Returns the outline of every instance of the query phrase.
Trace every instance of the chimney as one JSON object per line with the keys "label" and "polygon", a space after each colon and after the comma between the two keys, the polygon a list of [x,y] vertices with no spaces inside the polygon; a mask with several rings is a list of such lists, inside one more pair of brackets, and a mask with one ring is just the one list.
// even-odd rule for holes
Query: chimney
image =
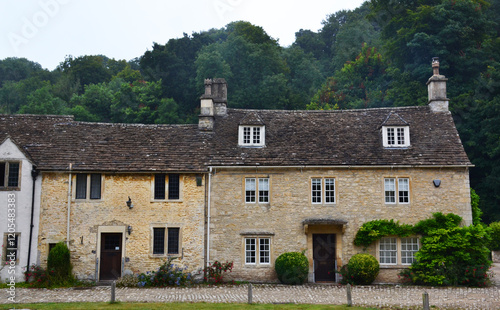
{"label": "chimney", "polygon": [[200,130],[209,131],[213,131],[214,121],[214,116],[219,116],[226,115],[227,111],[227,82],[222,78],[218,78],[214,79],[205,79],[204,86],[205,84],[205,92],[200,98],[201,102],[199,120],[199,124],[198,126]]}
{"label": "chimney", "polygon": [[429,79],[427,83],[428,89],[428,103],[432,112],[449,112],[449,100],[446,96],[446,84],[448,79],[443,75],[439,75],[439,58],[435,56],[432,60],[432,64],[433,74]]}

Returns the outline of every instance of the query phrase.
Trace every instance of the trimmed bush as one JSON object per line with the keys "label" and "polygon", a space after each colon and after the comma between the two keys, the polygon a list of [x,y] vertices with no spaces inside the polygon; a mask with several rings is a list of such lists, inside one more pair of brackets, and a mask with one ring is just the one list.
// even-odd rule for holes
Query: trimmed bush
{"label": "trimmed bush", "polygon": [[288,252],[282,254],[276,259],[275,264],[275,269],[277,273],[279,279],[282,283],[287,284],[303,284],[307,279],[309,267],[309,263],[307,258],[304,253],[296,252]]}
{"label": "trimmed bush", "polygon": [[72,270],[72,266],[70,260],[70,252],[68,248],[64,242],[59,242],[49,253],[47,263],[47,269],[51,273],[51,277],[57,282],[64,283],[62,282],[73,281]]}
{"label": "trimmed bush", "polygon": [[361,285],[368,285],[372,283],[378,275],[380,266],[376,258],[369,254],[366,253],[356,254],[357,255],[352,256],[347,265],[347,272],[343,273],[343,277],[347,277],[346,282],[349,283]]}

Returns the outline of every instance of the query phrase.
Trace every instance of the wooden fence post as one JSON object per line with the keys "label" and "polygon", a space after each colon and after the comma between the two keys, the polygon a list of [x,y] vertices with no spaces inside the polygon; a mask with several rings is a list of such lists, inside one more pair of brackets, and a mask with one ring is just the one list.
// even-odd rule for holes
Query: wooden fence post
{"label": "wooden fence post", "polygon": [[351,285],[349,284],[348,283],[346,287],[347,293],[347,304],[349,307],[352,306],[352,296]]}
{"label": "wooden fence post", "polygon": [[253,294],[252,289],[252,285],[250,282],[248,285],[248,304],[252,304]]}
{"label": "wooden fence post", "polygon": [[111,298],[110,303],[115,303],[115,295],[116,281],[113,281],[111,285]]}
{"label": "wooden fence post", "polygon": [[423,309],[426,310],[430,310],[429,301],[429,296],[427,292],[424,292],[423,295]]}

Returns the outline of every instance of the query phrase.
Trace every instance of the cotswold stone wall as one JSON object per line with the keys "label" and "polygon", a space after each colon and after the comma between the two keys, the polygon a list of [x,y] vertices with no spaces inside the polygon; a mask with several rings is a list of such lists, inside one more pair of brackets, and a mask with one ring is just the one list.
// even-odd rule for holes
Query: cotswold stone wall
{"label": "cotswold stone wall", "polygon": [[[73,186],[71,191],[70,242],[71,258],[74,272],[79,278],[94,279],[96,274],[96,260],[99,256],[99,232],[122,232],[125,239],[125,246],[122,252],[124,259],[124,273],[139,273],[157,269],[166,258],[152,255],[152,226],[171,227],[180,227],[181,249],[176,262],[188,267],[189,272],[203,268],[204,256],[204,221],[205,181],[198,187],[195,174],[180,174],[180,201],[154,201],[152,189],[154,179],[152,174],[103,174],[102,180],[102,195],[100,200],[74,200],[75,194],[74,187],[75,177],[73,173]],[[67,227],[68,189],[68,173],[44,173],[42,184],[41,213],[39,237],[39,252],[41,262],[45,267],[49,249],[49,244],[66,241]],[[133,203],[133,208],[129,209],[126,204],[129,195]],[[128,234],[128,226],[132,226],[132,232]]]}
{"label": "cotswold stone wall", "polygon": [[[471,223],[471,215],[468,171],[464,168],[378,169],[269,169],[260,167],[249,169],[216,169],[212,178],[210,240],[210,261],[234,261],[234,269],[228,276],[234,279],[256,281],[277,281],[273,262],[282,253],[292,251],[305,251],[310,263],[310,272],[309,281],[313,279],[312,233],[337,233],[337,247],[336,254],[338,266],[347,263],[352,255],[363,252],[363,248],[352,245],[355,234],[363,223],[377,219],[395,219],[403,223],[414,224],[420,220],[430,218],[433,212],[454,213],[463,217],[466,223]],[[244,238],[248,236],[262,236],[271,238],[271,265],[246,265],[244,254]],[[410,178],[410,204],[386,204],[384,198],[384,178]],[[245,203],[245,177],[269,177],[270,191],[270,203]],[[311,178],[335,178],[335,193],[336,203],[332,205],[319,205],[311,203]],[[346,220],[347,225],[311,225],[304,227],[303,220],[322,218]],[[393,282],[398,280],[393,268],[382,268],[378,282]],[[376,256],[376,245],[372,244],[366,251]],[[438,188],[432,184],[435,179],[441,180],[441,184]]]}

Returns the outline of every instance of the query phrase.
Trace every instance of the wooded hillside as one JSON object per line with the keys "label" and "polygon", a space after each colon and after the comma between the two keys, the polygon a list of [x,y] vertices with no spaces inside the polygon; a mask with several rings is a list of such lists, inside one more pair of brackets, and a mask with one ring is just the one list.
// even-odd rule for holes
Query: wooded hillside
{"label": "wooded hillside", "polygon": [[430,65],[432,57],[440,57],[441,73],[448,77],[448,95],[451,109],[467,153],[476,167],[471,170],[471,185],[481,197],[480,205],[486,222],[500,221],[500,0],[372,0],[352,11],[340,11],[326,16],[319,31],[299,29],[295,41],[290,47],[282,47],[260,27],[243,21],[233,22],[221,29],[213,29],[170,40],[164,45],[154,43],[152,49],[130,61],[110,59],[102,54],[65,58],[55,70],[49,71],[28,59],[8,58],[0,61],[0,113],[73,114],[77,120],[88,121],[156,123],[195,123],[199,112],[199,97],[203,92],[204,78],[224,77],[228,82],[230,107],[237,108],[279,109],[349,109],[391,106],[423,105],[427,103],[427,90],[425,84],[431,73]]}

